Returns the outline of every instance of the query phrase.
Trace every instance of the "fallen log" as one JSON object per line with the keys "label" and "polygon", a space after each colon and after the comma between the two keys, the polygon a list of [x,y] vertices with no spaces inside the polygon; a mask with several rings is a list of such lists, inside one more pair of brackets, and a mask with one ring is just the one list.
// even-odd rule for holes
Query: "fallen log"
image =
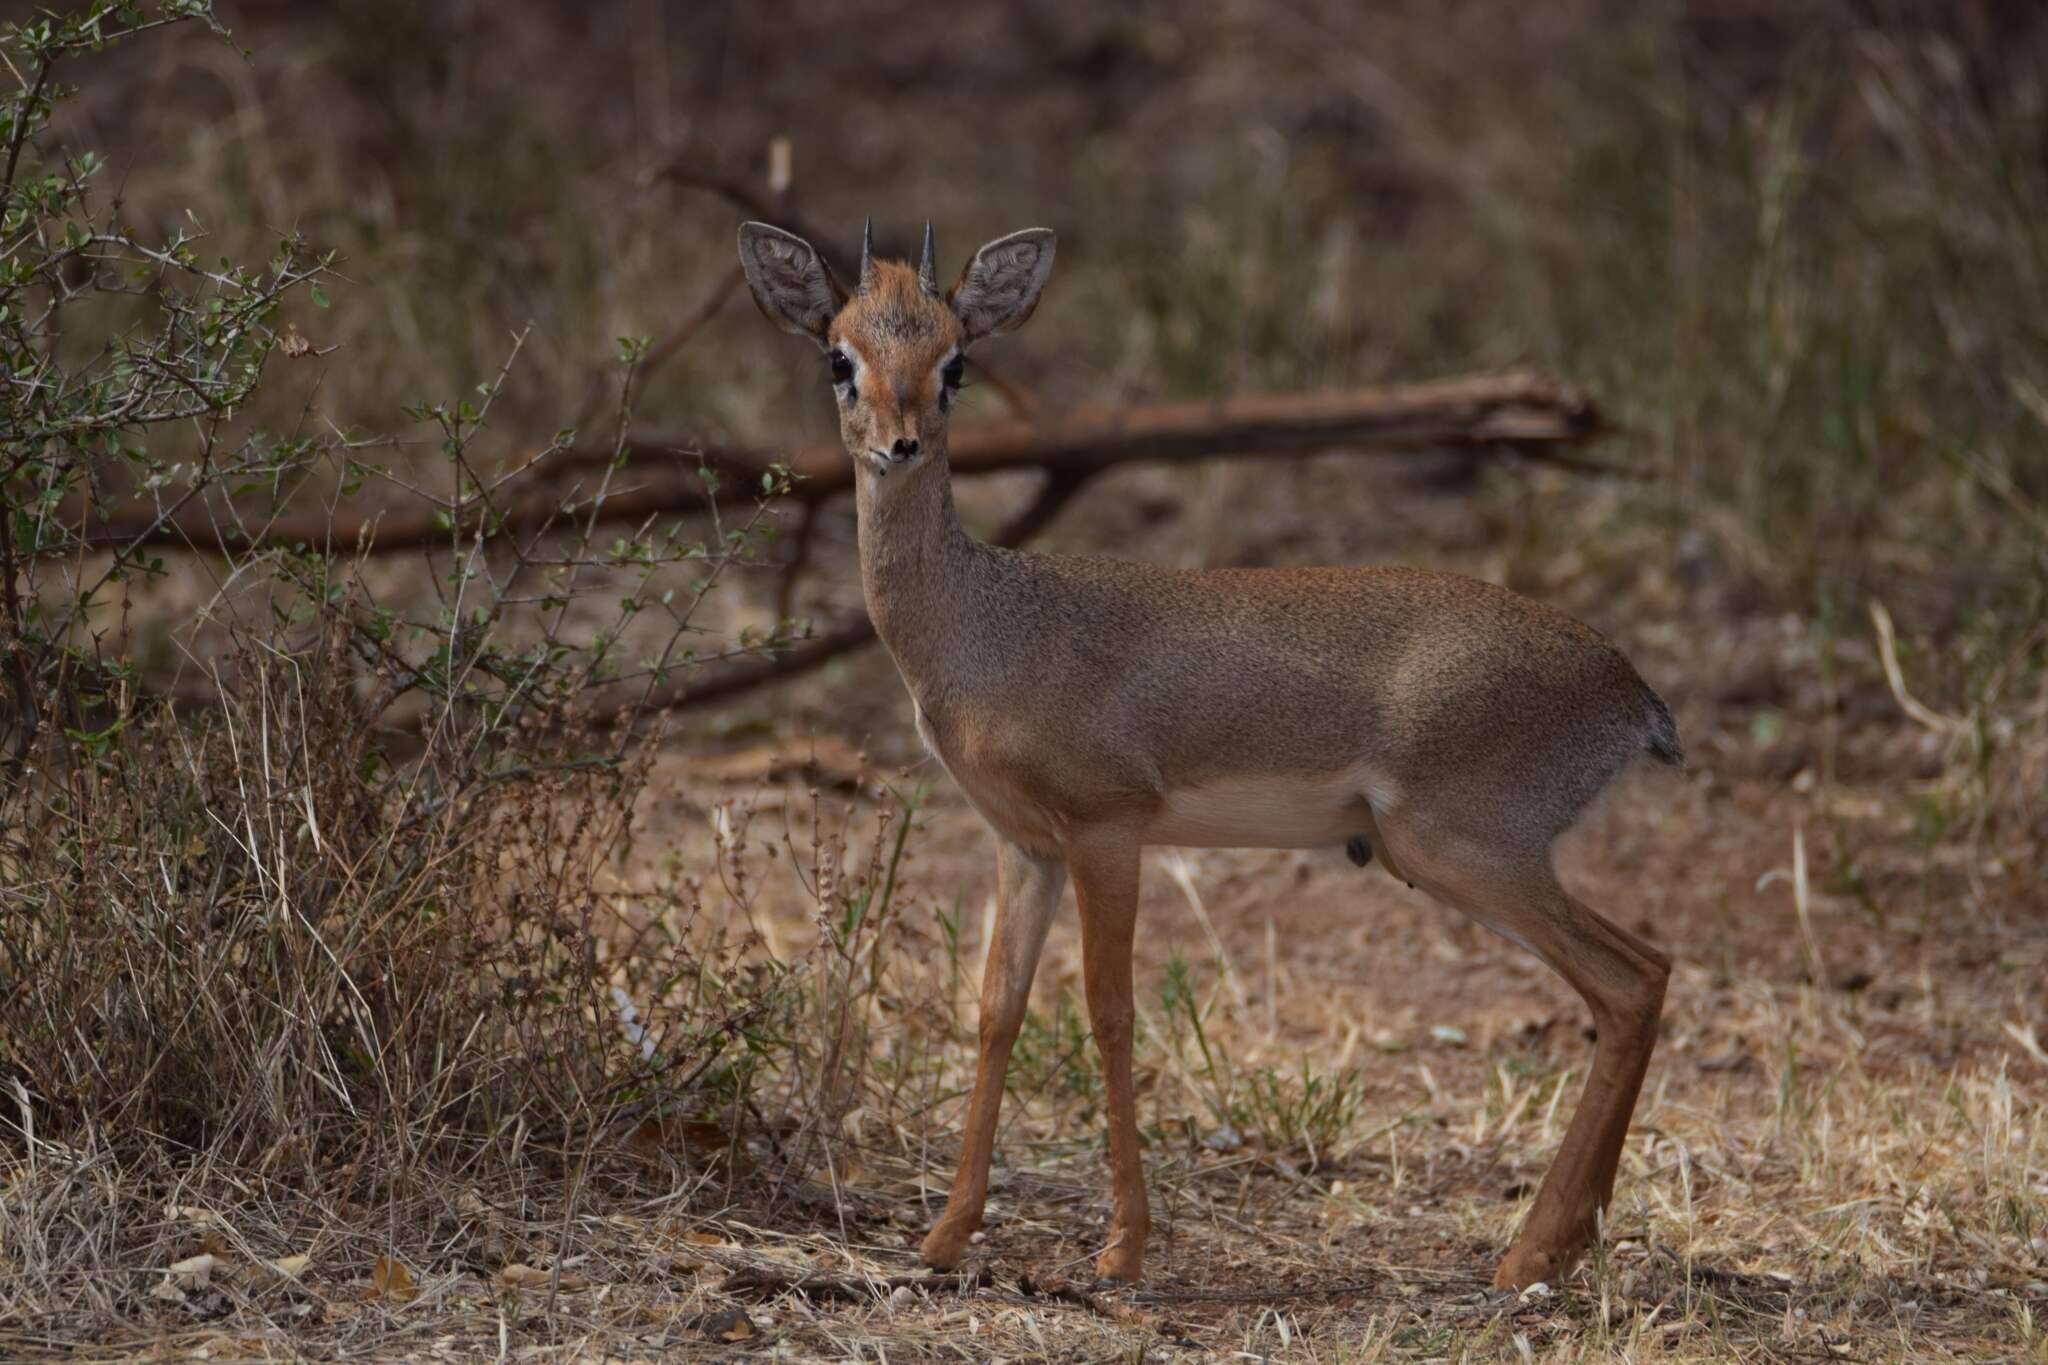
{"label": "fallen log", "polygon": [[[1564,453],[1608,429],[1594,405],[1576,387],[1522,371],[1426,383],[1307,394],[1253,394],[1213,400],[1083,409],[1046,421],[1005,420],[965,425],[951,436],[948,460],[958,477],[1036,467],[1061,480],[1082,481],[1124,463],[1189,461],[1221,456],[1279,456],[1347,447],[1380,453],[1466,449],[1508,451],[1587,472],[1628,476],[1633,472]],[[208,551],[294,545],[381,553],[474,539],[478,534],[528,537],[575,523],[614,524],[704,509],[709,501],[699,468],[719,474],[719,502],[751,502],[766,471],[779,460],[799,476],[790,499],[814,505],[852,489],[853,462],[837,444],[782,452],[644,433],[627,441],[628,465],[594,509],[579,482],[616,458],[611,448],[573,447],[542,461],[485,500],[472,498],[459,507],[424,500],[354,514],[344,504],[309,512],[287,511],[242,526],[216,506],[188,506],[169,516],[142,507],[104,518],[89,534],[94,544],[164,545]]]}

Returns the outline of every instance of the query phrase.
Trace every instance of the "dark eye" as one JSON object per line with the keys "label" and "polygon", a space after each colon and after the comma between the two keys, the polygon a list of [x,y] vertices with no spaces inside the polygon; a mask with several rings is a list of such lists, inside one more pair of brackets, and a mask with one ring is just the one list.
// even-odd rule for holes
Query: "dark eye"
{"label": "dark eye", "polygon": [[842,351],[834,350],[827,355],[834,385],[851,384],[854,374],[854,368],[851,359]]}
{"label": "dark eye", "polygon": [[963,382],[964,364],[964,357],[957,353],[945,362],[940,371],[941,384],[940,403],[942,410],[949,409]]}

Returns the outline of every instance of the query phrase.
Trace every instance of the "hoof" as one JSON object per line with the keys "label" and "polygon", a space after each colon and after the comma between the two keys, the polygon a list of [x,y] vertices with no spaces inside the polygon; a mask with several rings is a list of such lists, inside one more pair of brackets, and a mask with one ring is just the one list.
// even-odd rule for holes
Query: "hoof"
{"label": "hoof", "polygon": [[953,1270],[962,1258],[970,1239],[972,1230],[943,1223],[934,1226],[921,1245],[920,1256],[925,1265],[938,1270]]}
{"label": "hoof", "polygon": [[1501,1262],[1492,1281],[1495,1289],[1519,1291],[1539,1282],[1552,1283],[1578,1259],[1576,1251],[1562,1253],[1523,1247],[1517,1244]]}
{"label": "hoof", "polygon": [[1096,1272],[1099,1279],[1128,1285],[1137,1283],[1142,1277],[1142,1248],[1127,1249],[1121,1246],[1113,1246],[1101,1253],[1096,1263]]}

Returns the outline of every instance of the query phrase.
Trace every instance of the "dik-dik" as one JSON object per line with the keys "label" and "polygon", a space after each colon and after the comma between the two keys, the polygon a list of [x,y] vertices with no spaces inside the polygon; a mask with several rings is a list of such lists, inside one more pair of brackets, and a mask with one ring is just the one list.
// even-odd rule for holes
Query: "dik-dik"
{"label": "dik-dik", "polygon": [[938,286],[928,225],[918,267],[863,256],[850,291],[806,241],[760,222],[739,229],[739,255],[755,300],[769,320],[819,346],[857,480],[858,546],[867,607],[911,694],[918,732],[996,834],[999,897],[981,999],[979,1065],[947,1209],[921,1245],[928,1265],[953,1267],[981,1222],[1005,1074],[1045,935],[1070,877],[1078,894],[1087,1007],[1104,1066],[1114,1214],[1097,1271],[1119,1281],[1139,1278],[1149,1226],[1132,1084],[1134,922],[1144,846],[1345,848],[1361,863],[1375,850],[1389,871],[1538,955],[1586,1000],[1598,1029],[1593,1068],[1561,1149],[1494,1284],[1522,1288],[1566,1270],[1596,1232],[1653,1046],[1670,965],[1665,954],[1568,895],[1553,872],[1552,843],[1624,766],[1643,754],[1677,766],[1680,744],[1670,712],[1619,651],[1588,627],[1500,586],[1401,566],[1183,571],[1115,559],[1023,553],[979,543],[961,527],[950,490],[946,436],[967,349],[1030,318],[1054,264],[1055,234],[1030,228],[982,246],[948,290]]}

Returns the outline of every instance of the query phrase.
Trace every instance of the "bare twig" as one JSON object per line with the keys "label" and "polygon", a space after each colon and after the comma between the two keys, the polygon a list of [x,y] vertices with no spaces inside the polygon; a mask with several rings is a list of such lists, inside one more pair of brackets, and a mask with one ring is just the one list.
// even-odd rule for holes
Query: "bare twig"
{"label": "bare twig", "polygon": [[790,556],[781,573],[778,584],[775,612],[777,622],[789,620],[791,614],[798,579],[807,566],[820,504],[813,502],[805,504],[793,536]]}
{"label": "bare twig", "polygon": [[721,166],[708,154],[678,156],[653,171],[648,177],[715,194],[745,214],[801,236],[828,255],[843,260],[858,258],[848,243],[820,230],[789,207],[783,194],[776,193],[773,187],[763,188]]}
{"label": "bare twig", "polygon": [[1907,690],[1898,658],[1894,625],[1888,611],[1881,601],[1873,599],[1869,605],[1869,612],[1877,634],[1879,659],[1889,688],[1897,704],[1906,715],[1925,728],[1939,734],[1965,734],[1970,728],[1968,720],[1936,711],[1920,702]]}
{"label": "bare twig", "polygon": [[700,303],[677,327],[671,334],[650,348],[640,366],[640,382],[644,385],[649,375],[677,354],[716,316],[732,293],[744,279],[744,273],[739,265],[733,264]]}
{"label": "bare twig", "polygon": [[945,1274],[923,1273],[897,1275],[870,1279],[807,1274],[756,1266],[735,1271],[718,1285],[717,1293],[769,1297],[798,1292],[812,1299],[864,1303],[887,1298],[895,1289],[906,1288],[927,1292],[972,1293],[990,1286],[993,1278],[986,1267]]}
{"label": "bare twig", "polygon": [[1013,416],[1022,419],[1034,419],[1041,413],[1042,405],[1039,395],[1027,386],[1009,377],[985,361],[976,361],[976,377],[999,395]]}
{"label": "bare twig", "polygon": [[1144,1322],[1148,1320],[1146,1315],[1122,1304],[1106,1301],[1068,1281],[1057,1281],[1045,1284],[1038,1284],[1027,1271],[1019,1275],[1018,1291],[1025,1298],[1074,1305],[1106,1319],[1129,1322]]}

